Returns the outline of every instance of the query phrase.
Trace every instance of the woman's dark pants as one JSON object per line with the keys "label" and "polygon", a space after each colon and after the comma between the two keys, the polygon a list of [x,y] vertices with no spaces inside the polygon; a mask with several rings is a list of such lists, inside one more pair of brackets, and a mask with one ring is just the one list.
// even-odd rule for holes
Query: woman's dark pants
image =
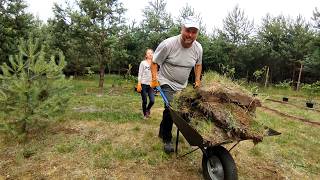
{"label": "woman's dark pants", "polygon": [[[153,105],[155,101],[154,92],[152,88],[151,89],[150,85],[142,84],[142,92],[141,90],[142,104],[143,113],[145,116],[147,112],[150,112],[150,110]],[[148,105],[147,99],[147,95],[149,98],[149,103]]]}

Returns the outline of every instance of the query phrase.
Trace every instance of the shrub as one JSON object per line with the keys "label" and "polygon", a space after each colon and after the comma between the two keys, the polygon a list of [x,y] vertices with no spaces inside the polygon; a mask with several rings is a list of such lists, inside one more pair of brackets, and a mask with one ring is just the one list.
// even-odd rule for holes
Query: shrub
{"label": "shrub", "polygon": [[62,71],[66,64],[62,53],[59,53],[59,59],[57,64],[53,55],[50,60],[45,59],[45,53],[39,45],[39,40],[31,38],[28,41],[20,40],[19,51],[19,55],[11,56],[9,59],[10,64],[5,64],[1,65],[2,74],[0,74],[0,112],[5,115],[0,120],[0,128],[6,132],[15,135],[27,134],[28,130],[50,119],[50,117],[63,112],[67,105],[69,99],[68,92],[71,88]]}
{"label": "shrub", "polygon": [[292,81],[284,80],[283,82],[279,82],[281,83],[274,85],[277,87],[281,89],[288,90],[292,89],[291,88],[291,85]]}
{"label": "shrub", "polygon": [[317,81],[317,82],[310,84],[303,84],[302,88],[301,88],[307,95],[306,101],[310,103],[313,103],[314,98],[315,98],[317,93],[320,93],[320,81]]}

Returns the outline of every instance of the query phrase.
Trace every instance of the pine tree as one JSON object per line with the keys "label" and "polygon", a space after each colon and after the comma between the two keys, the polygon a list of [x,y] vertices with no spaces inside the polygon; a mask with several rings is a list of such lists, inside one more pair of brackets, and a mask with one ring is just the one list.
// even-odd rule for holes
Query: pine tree
{"label": "pine tree", "polygon": [[[70,81],[66,79],[62,71],[66,64],[62,53],[59,53],[59,60],[56,64],[56,58],[52,55],[50,60],[46,60],[46,55],[39,43],[39,39],[30,38],[26,41],[20,39],[19,50],[19,54],[14,56],[10,56],[9,60],[9,64],[4,63],[1,67],[2,73],[0,76],[0,129],[4,130],[14,135],[26,135],[31,128],[38,127],[39,123],[49,119],[58,113],[62,113],[66,106],[69,99],[68,93],[71,88]],[[4,117],[1,118],[1,113]]]}

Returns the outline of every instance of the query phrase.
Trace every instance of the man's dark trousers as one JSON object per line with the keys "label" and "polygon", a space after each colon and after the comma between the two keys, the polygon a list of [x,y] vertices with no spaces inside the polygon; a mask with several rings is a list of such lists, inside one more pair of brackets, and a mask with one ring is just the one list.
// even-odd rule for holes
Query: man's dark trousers
{"label": "man's dark trousers", "polygon": [[[169,108],[165,106],[165,110],[164,108],[162,120],[160,126],[159,135],[163,140],[164,143],[169,142],[171,142],[172,138],[172,132],[173,123]],[[173,100],[173,97],[175,93],[175,92],[169,85],[165,84],[161,86],[161,88],[167,98],[170,104]]]}

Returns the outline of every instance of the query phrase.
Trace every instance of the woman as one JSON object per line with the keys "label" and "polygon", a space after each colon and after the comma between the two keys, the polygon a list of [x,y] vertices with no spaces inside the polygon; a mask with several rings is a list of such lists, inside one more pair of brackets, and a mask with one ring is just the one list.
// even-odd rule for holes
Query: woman
{"label": "woman", "polygon": [[[147,49],[145,55],[145,59],[142,61],[141,62],[139,68],[138,80],[137,89],[138,92],[141,92],[142,102],[142,107],[144,118],[145,119],[149,117],[150,117],[150,110],[154,103],[155,99],[153,90],[150,86],[151,81],[152,79],[150,66],[151,66],[153,55],[153,50],[151,49]],[[149,105],[147,102],[147,95],[149,98]]]}

